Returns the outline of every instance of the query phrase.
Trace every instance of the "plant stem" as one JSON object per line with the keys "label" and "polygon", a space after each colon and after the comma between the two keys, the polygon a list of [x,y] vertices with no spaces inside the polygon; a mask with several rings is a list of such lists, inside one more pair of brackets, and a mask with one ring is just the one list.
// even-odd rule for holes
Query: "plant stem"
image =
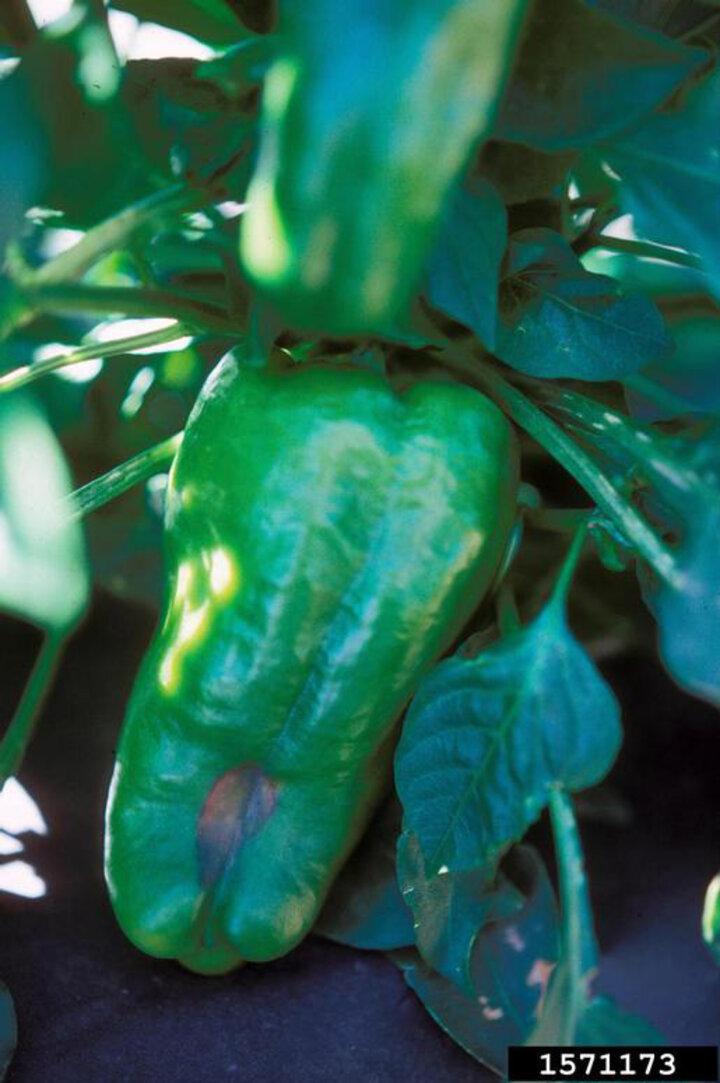
{"label": "plant stem", "polygon": [[588,974],[596,967],[592,913],[584,867],[583,853],[571,797],[559,786],[551,792],[549,805],[557,862],[561,909],[561,965],[565,965],[571,995],[567,998],[568,1010],[563,1022],[564,1034],[557,1040],[560,1045],[574,1044],[578,1019],[586,1000]]}
{"label": "plant stem", "polygon": [[541,410],[497,372],[457,347],[449,347],[442,356],[450,367],[487,391],[505,408],[509,415],[539,443],[570,473],[633,544],[641,556],[650,563],[660,577],[676,589],[682,587],[682,577],[678,571],[673,553],[639,513],[630,505],[613,483],[584,450]]}
{"label": "plant stem", "polygon": [[510,636],[519,630],[522,626],[513,590],[507,582],[503,582],[497,593],[496,600],[496,610],[498,627],[503,637]]}
{"label": "plant stem", "polygon": [[182,441],[183,433],[179,432],[144,451],[83,486],[69,496],[70,520],[77,520],[105,505],[139,483],[159,472],[161,468],[172,461]]}
{"label": "plant stem", "polygon": [[72,312],[154,317],[165,316],[178,320],[198,330],[231,335],[237,335],[244,328],[221,308],[188,296],[163,290],[140,289],[129,287],[93,287],[73,284],[32,286],[27,288],[24,283],[21,287],[33,310],[65,313]]}
{"label": "plant stem", "polygon": [[22,695],[20,702],[0,744],[0,788],[9,777],[16,775],[19,769],[69,634],[67,629],[48,630],[33,668]]}
{"label": "plant stem", "polygon": [[647,241],[616,237],[600,233],[593,233],[586,242],[586,249],[600,248],[619,253],[624,253],[638,257],[654,259],[700,271],[704,270],[703,264],[699,257],[693,254],[676,249],[672,247]]}
{"label": "plant stem", "polygon": [[0,393],[16,390],[48,374],[56,372],[70,366],[91,360],[104,359],[132,352],[145,347],[169,343],[184,336],[184,329],[178,322],[172,326],[103,343],[99,342],[89,343],[69,353],[57,355],[39,362],[22,366],[0,376]]}
{"label": "plant stem", "polygon": [[578,526],[552,592],[550,604],[565,607],[570,586],[586,540],[590,513],[587,513],[584,518]]}
{"label": "plant stem", "polygon": [[687,42],[702,35],[714,26],[720,17],[720,12],[715,11],[693,27],[690,28],[681,35],[678,40],[683,42]]}

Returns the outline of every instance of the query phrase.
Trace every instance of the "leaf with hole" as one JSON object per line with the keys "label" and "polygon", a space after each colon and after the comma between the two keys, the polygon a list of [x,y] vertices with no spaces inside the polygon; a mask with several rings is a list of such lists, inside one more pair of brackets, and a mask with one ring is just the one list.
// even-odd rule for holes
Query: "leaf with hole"
{"label": "leaf with hole", "polygon": [[554,893],[542,861],[532,848],[523,846],[512,851],[505,863],[505,889],[510,895],[507,915],[487,922],[475,935],[470,963],[470,987],[464,991],[435,970],[416,952],[396,953],[392,958],[402,969],[407,982],[439,1025],[470,1054],[495,1071],[504,1072],[507,1045],[522,1043],[532,1031],[558,956],[558,917]]}
{"label": "leaf with hole", "polygon": [[672,351],[672,342],[660,313],[652,301],[641,293],[625,293],[612,278],[587,272],[568,244],[560,235],[545,229],[527,229],[512,235],[501,288],[495,351],[500,358],[512,367],[526,374],[547,378],[565,377],[593,381],[621,379]]}

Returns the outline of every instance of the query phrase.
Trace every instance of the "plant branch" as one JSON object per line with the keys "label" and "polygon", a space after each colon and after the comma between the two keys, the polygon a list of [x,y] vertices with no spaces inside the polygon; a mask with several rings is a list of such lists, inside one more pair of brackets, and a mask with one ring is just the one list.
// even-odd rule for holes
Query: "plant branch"
{"label": "plant branch", "polygon": [[595,502],[634,545],[640,555],[650,563],[660,577],[675,588],[682,587],[682,581],[672,552],[641,515],[632,507],[613,483],[586,452],[555,422],[496,371],[458,347],[452,346],[444,352],[443,358],[448,366],[485,390],[503,406],[511,418],[548,451],[578,482]]}
{"label": "plant branch", "polygon": [[176,319],[197,330],[232,335],[237,335],[244,327],[236,320],[232,319],[224,309],[193,297],[168,291],[129,287],[95,287],[75,284],[27,286],[23,283],[21,288],[32,309],[49,312],[70,313],[90,313],[153,317],[165,316]]}
{"label": "plant branch", "polygon": [[614,252],[626,254],[642,258],[649,258],[700,271],[705,269],[699,256],[672,247],[648,241],[617,237],[594,232],[585,241],[583,251],[595,248],[602,248]]}
{"label": "plant branch", "polygon": [[596,958],[588,958],[588,947],[594,940],[592,914],[584,865],[584,859],[571,797],[559,787],[552,791],[549,804],[557,862],[561,909],[561,938],[562,960],[566,968],[571,994],[568,1000],[568,1010],[563,1021],[563,1035],[557,1039],[560,1045],[574,1044],[578,1019],[587,995],[587,975],[596,965]]}
{"label": "plant branch", "polygon": [[67,501],[70,520],[77,520],[105,505],[136,485],[157,473],[172,461],[182,441],[182,432],[178,433],[142,452],[85,485],[71,494]]}
{"label": "plant branch", "polygon": [[105,359],[135,351],[145,347],[169,343],[183,336],[185,332],[183,326],[177,323],[172,326],[103,343],[95,342],[82,346],[71,352],[60,354],[38,362],[21,366],[0,376],[0,394],[16,390],[44,376],[74,365],[91,360]]}
{"label": "plant branch", "polygon": [[35,269],[29,268],[20,261],[16,253],[11,253],[8,260],[11,277],[20,285],[50,285],[75,280],[83,275],[103,256],[127,243],[136,231],[159,215],[190,210],[208,201],[208,194],[189,188],[184,184],[176,184],[130,205],[87,231],[77,243]]}
{"label": "plant branch", "polygon": [[69,634],[69,630],[48,630],[16,711],[0,743],[0,789],[8,778],[17,774],[21,764]]}

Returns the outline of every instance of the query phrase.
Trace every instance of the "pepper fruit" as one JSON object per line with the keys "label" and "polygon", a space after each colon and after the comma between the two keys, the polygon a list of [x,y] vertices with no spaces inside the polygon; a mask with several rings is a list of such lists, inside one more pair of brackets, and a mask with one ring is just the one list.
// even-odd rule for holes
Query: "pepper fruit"
{"label": "pepper fruit", "polygon": [[517,467],[514,435],[500,411],[480,393],[460,384],[421,381],[399,395],[381,376],[348,366],[301,366],[281,372],[241,367],[229,355],[211,375],[193,411],[169,481],[166,516],[169,593],[165,614],[136,681],[119,747],[107,814],[106,873],[115,914],[131,941],[153,956],[174,957],[199,972],[223,972],[244,961],[265,961],[286,953],[308,932],[334,879],[388,786],[397,718],[432,661],[448,647],[482,597],[501,558],[513,517]]}
{"label": "pepper fruit", "polygon": [[525,0],[294,0],[283,7],[277,57],[266,75],[260,153],[241,228],[241,254],[247,274],[289,324],[336,335],[391,334],[404,322],[412,292],[417,288],[450,187],[459,178],[476,145],[492,125]]}

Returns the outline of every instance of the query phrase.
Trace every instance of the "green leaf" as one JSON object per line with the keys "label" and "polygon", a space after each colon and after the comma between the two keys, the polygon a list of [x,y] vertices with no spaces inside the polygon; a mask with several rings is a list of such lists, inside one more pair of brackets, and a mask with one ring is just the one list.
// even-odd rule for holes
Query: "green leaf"
{"label": "green leaf", "polygon": [[655,499],[661,503],[653,508],[680,537],[675,553],[675,576],[671,582],[644,579],[645,598],[659,625],[661,658],[673,678],[690,693],[720,706],[720,656],[716,647],[720,640],[720,563],[718,559],[718,538],[720,534],[720,425],[716,425],[701,438],[675,454],[660,454],[644,464],[652,480]]}
{"label": "green leaf", "polygon": [[577,790],[594,784],[610,769],[621,739],[619,712],[614,696],[566,625],[561,597],[557,594],[533,624],[474,654],[465,651],[441,663],[422,684],[408,711],[396,757],[396,786],[404,808],[403,834],[398,849],[398,874],[405,899],[415,917],[417,944],[427,963],[467,990],[472,945],[477,932],[505,896],[491,889],[500,857],[540,815],[558,784]]}
{"label": "green leaf", "polygon": [[653,400],[632,385],[627,397],[633,413],[643,421],[663,420],[689,413],[717,415],[720,411],[720,367],[718,363],[718,342],[720,335],[720,321],[715,314],[699,314],[673,320],[670,325],[676,349],[671,356],[644,369],[642,373],[662,390],[669,393],[669,399]]}
{"label": "green leaf", "polygon": [[674,36],[690,29],[703,21],[705,12],[703,4],[714,4],[717,0],[660,0],[585,0],[590,6],[627,20],[637,22],[660,30],[667,35]]}
{"label": "green leaf", "polygon": [[46,628],[62,630],[72,625],[82,613],[87,601],[88,585],[82,536],[79,526],[69,522],[63,502],[71,487],[63,456],[52,431],[36,407],[27,399],[0,400],[0,601],[0,606]]}
{"label": "green leaf", "polygon": [[481,342],[491,350],[494,346],[498,299],[499,274],[507,237],[507,218],[504,205],[491,185],[486,181],[474,178],[456,190],[451,199],[434,245],[427,268],[425,293],[430,305],[472,330]]}
{"label": "green leaf", "polygon": [[403,900],[397,880],[395,861],[396,845],[401,826],[401,809],[394,796],[386,802],[371,824],[364,838],[342,870],[334,884],[314,931],[330,939],[358,948],[369,950],[391,950],[413,945],[415,941],[412,917]]}
{"label": "green leaf", "polygon": [[712,879],[707,889],[704,902],[702,918],[702,933],[704,941],[716,962],[720,965],[720,873]]}
{"label": "green leaf", "polygon": [[674,109],[653,116],[623,139],[607,144],[601,152],[612,168],[621,178],[621,198],[625,207],[635,218],[637,231],[648,238],[683,248],[700,256],[707,270],[715,296],[720,296],[720,246],[717,239],[720,232],[720,154],[717,119],[720,109],[720,70],[715,70],[681,99]]}
{"label": "green leaf", "polygon": [[526,1044],[572,1045],[575,1039],[578,1021],[587,1007],[589,983],[596,970],[598,954],[582,848],[572,801],[565,791],[558,787],[550,797],[550,815],[554,839],[561,901],[560,960],[552,975],[546,997],[543,1001],[537,1024]]}
{"label": "green leaf", "polygon": [[589,1003],[579,1018],[573,1044],[581,1046],[604,1045],[616,1046],[635,1045],[661,1046],[665,1044],[665,1040],[660,1032],[642,1017],[622,1010],[611,999],[604,997],[597,997]]}
{"label": "green leaf", "polygon": [[[19,232],[26,208],[32,204],[41,188],[44,145],[37,118],[29,107],[24,89],[19,80],[6,77],[0,80],[0,137],[3,149],[3,167],[0,173],[0,252],[4,253],[8,242]],[[3,318],[0,314],[0,328]]]}
{"label": "green leaf", "polygon": [[0,982],[0,1079],[4,1078],[15,1051],[17,1040],[17,1020],[12,996],[4,983]]}
{"label": "green leaf", "polygon": [[518,60],[503,99],[494,134],[499,138],[518,141],[541,150],[552,151],[588,145],[627,129],[665,100],[708,60],[706,53],[594,10],[578,0],[536,0],[526,24]]}
{"label": "green leaf", "polygon": [[[392,957],[403,971],[405,979],[438,1024],[471,1055],[495,1071],[504,1072],[507,1045],[522,1043],[532,1030],[558,955],[557,909],[554,894],[544,867],[535,850],[523,846],[513,850],[506,863],[507,887],[512,893],[512,914],[488,923],[475,936],[470,964],[472,991],[467,994],[434,970],[415,952],[398,953]],[[515,902],[517,890],[523,892],[519,908]]]}
{"label": "green leaf", "polygon": [[479,171],[498,191],[503,201],[509,205],[545,199],[559,199],[564,189],[567,176],[577,156],[575,151],[547,154],[519,143],[490,140],[483,146],[479,160]]}
{"label": "green leaf", "polygon": [[615,697],[567,626],[561,606],[553,601],[532,624],[470,658],[453,657],[439,664],[421,686],[408,711],[396,759],[396,784],[404,810],[406,831],[417,833],[431,875],[446,867],[454,872],[482,868],[490,878],[503,851],[522,835],[546,805],[551,790],[558,782],[575,791],[597,783],[609,771],[621,741],[619,710]]}
{"label": "green leaf", "polygon": [[589,273],[564,239],[549,229],[522,230],[511,237],[505,276],[500,287],[500,310],[495,351],[500,358],[519,371],[547,378],[565,377],[601,381],[621,378],[668,354],[673,347],[662,317],[652,301],[641,294],[624,294],[614,279]]}

